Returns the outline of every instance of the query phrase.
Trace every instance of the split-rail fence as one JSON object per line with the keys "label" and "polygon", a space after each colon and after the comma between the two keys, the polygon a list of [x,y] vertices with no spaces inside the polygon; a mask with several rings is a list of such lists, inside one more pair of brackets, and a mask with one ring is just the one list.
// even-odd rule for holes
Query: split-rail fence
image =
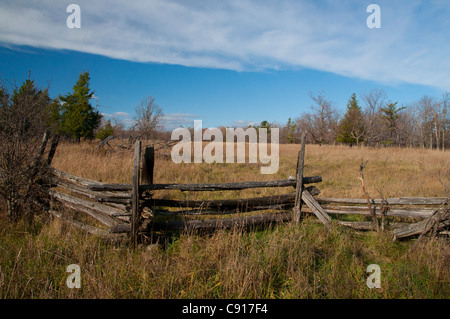
{"label": "split-rail fence", "polygon": [[[92,217],[105,226],[107,229],[92,226],[73,219],[65,221],[96,235],[117,236],[128,232],[133,243],[143,236],[150,237],[155,233],[167,231],[192,230],[209,230],[239,226],[248,227],[289,221],[299,224],[304,214],[314,214],[328,229],[334,224],[339,224],[360,230],[378,230],[381,222],[381,228],[391,230],[395,239],[421,234],[444,205],[448,208],[435,224],[439,231],[449,226],[448,198],[414,198],[408,197],[380,199],[362,199],[318,198],[320,192],[316,186],[307,185],[322,182],[322,176],[303,176],[305,149],[305,139],[303,134],[301,148],[298,154],[296,177],[279,180],[208,184],[162,184],[154,183],[153,177],[155,158],[154,146],[146,147],[142,155],[141,140],[135,143],[132,180],[130,184],[120,184],[104,183],[84,178],[52,168],[51,185],[48,191],[51,198],[69,208]],[[294,191],[285,194],[262,197],[218,200],[173,200],[157,198],[157,190],[200,191],[240,190],[265,187],[286,188],[294,188]],[[367,221],[344,221],[342,215],[368,215]],[[224,218],[225,215],[240,214],[256,211],[267,211],[259,215],[244,214],[239,217]],[[174,216],[202,216],[202,219],[169,220]],[[64,218],[64,213],[52,209],[52,213],[56,216]]]}

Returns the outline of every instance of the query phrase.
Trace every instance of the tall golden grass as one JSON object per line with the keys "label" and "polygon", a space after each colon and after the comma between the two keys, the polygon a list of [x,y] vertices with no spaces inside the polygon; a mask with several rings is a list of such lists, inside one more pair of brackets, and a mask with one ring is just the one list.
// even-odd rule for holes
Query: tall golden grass
{"label": "tall golden grass", "polygon": [[[450,249],[446,241],[434,239],[420,245],[410,252],[408,243],[392,243],[387,235],[374,233],[360,234],[338,227],[331,232],[326,231],[323,226],[307,220],[297,227],[290,224],[276,226],[272,229],[249,232],[219,230],[211,236],[200,236],[193,234],[181,234],[165,247],[148,249],[142,247],[132,250],[127,246],[106,243],[101,239],[65,227],[57,219],[33,230],[27,229],[22,225],[2,227],[0,234],[1,245],[0,264],[0,298],[193,298],[290,298],[448,298],[450,291]],[[69,264],[78,264],[81,270],[81,289],[67,288],[66,281],[69,275],[65,270]],[[381,271],[381,288],[370,289],[367,285],[367,267],[371,264],[379,264]]]}
{"label": "tall golden grass", "polygon": [[[379,199],[381,193],[386,197],[416,196],[431,197],[439,197],[446,196],[446,188],[450,190],[450,156],[448,152],[424,149],[391,148],[378,149],[363,147],[331,146],[306,145],[306,151],[304,176],[322,175],[323,182],[317,185],[323,197],[337,197],[362,198],[363,196],[359,179],[359,165],[361,160],[368,161],[364,172],[367,188],[371,196]],[[300,146],[293,144],[281,144],[280,149],[280,161],[278,173],[271,175],[260,174],[260,166],[268,164],[236,164],[224,163],[202,164],[186,163],[176,164],[157,155],[155,162],[154,183],[211,183],[281,179],[295,176],[297,157]],[[133,150],[124,151],[120,150],[112,152],[107,150],[95,151],[96,143],[85,142],[78,144],[64,143],[58,149],[53,162],[53,167],[84,177],[104,182],[131,183]],[[274,189],[248,190],[249,194],[270,192]],[[236,193],[229,192],[222,195],[231,196]],[[199,193],[191,195],[199,197]]]}

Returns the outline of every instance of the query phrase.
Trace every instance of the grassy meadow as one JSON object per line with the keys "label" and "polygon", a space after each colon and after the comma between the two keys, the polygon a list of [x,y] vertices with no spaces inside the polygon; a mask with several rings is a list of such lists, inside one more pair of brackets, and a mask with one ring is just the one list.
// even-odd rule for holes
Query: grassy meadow
{"label": "grassy meadow", "polygon": [[[450,298],[450,248],[448,239],[434,239],[413,247],[414,240],[393,242],[387,233],[359,232],[336,226],[330,233],[312,218],[307,218],[298,226],[286,224],[267,229],[256,229],[251,232],[220,230],[211,235],[181,234],[164,246],[137,247],[134,251],[124,243],[112,243],[69,227],[43,214],[37,215],[33,226],[23,223],[9,225],[5,214],[0,214],[0,298],[444,298]],[[369,161],[364,171],[366,186],[371,197],[397,197],[404,196],[445,197],[450,186],[450,157],[448,152],[432,150],[389,148],[380,149],[336,146],[306,145],[305,176],[321,175],[324,181],[316,185],[321,191],[320,197],[338,197],[363,198],[359,176],[359,166],[361,159]],[[280,145],[280,167],[275,175],[260,175],[260,164],[176,164],[156,154],[154,183],[209,183],[281,179],[294,176],[299,145]],[[57,168],[87,178],[104,182],[127,183],[131,182],[133,150],[95,150],[96,142],[84,142],[79,144],[63,143],[58,149],[52,165]],[[243,191],[201,192],[158,191],[157,197],[179,199],[217,199],[271,195],[278,192],[285,193],[286,189],[253,189]],[[81,289],[68,289],[66,266],[77,263],[81,269]],[[369,275],[366,271],[369,264],[379,264],[381,271],[381,288],[368,289],[366,282]]]}
{"label": "grassy meadow", "polygon": [[[385,197],[418,196],[427,197],[446,197],[446,188],[450,190],[450,156],[448,152],[424,149],[380,148],[382,149],[339,146],[306,145],[306,151],[304,176],[322,175],[323,182],[317,185],[323,197],[363,198],[359,176],[359,167],[361,160],[368,161],[364,173],[367,189],[372,197],[379,198],[379,189]],[[211,183],[274,180],[287,178],[296,174],[297,157],[300,146],[295,144],[280,144],[279,149],[280,158],[279,169],[276,174],[264,175],[260,173],[260,167],[269,164],[250,164],[226,163],[176,164],[156,154],[154,178],[154,183]],[[131,183],[132,174],[133,150],[119,150],[112,152],[106,148],[100,151],[95,150],[97,143],[85,143],[76,144],[63,144],[58,148],[52,165],[57,168],[76,175],[103,182],[118,183]],[[204,198],[217,195],[213,192],[186,192],[185,196]],[[252,195],[274,193],[275,189],[248,189]],[[228,198],[234,195],[240,196],[240,192],[230,192],[226,194],[218,192],[219,196]],[[176,197],[180,195],[172,191],[164,196]],[[280,193],[287,193],[286,189],[280,189]],[[248,148],[246,153],[248,159]]]}

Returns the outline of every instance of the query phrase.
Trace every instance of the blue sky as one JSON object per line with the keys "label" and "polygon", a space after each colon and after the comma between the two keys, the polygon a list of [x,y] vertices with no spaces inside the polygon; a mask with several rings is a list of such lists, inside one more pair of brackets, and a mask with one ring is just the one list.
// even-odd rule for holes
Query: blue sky
{"label": "blue sky", "polygon": [[[264,120],[282,123],[309,111],[312,104],[310,94],[324,93],[343,112],[347,100],[354,91],[359,96],[373,89],[384,89],[389,100],[398,101],[400,105],[412,103],[425,95],[439,97],[443,91],[450,91],[450,2],[446,0],[414,1],[344,1],[297,1],[210,0],[174,1],[170,0],[100,1],[49,1],[1,0],[0,5],[0,76],[2,80],[15,80],[19,84],[28,77],[28,71],[40,87],[50,86],[51,97],[70,92],[80,73],[89,70],[99,109],[107,117],[115,115],[129,124],[134,116],[134,107],[145,97],[151,95],[164,111],[166,129],[192,125],[194,119],[202,119],[204,127],[229,126],[243,126]],[[381,29],[369,29],[365,21],[369,15],[365,10],[370,3],[379,4],[381,11]],[[81,7],[81,29],[68,29],[66,7],[73,2]]]}

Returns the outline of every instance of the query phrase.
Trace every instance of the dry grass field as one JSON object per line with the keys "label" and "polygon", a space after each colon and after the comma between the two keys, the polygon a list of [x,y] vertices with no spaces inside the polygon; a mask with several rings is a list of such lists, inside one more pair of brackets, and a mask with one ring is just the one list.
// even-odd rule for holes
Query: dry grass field
{"label": "dry grass field", "polygon": [[[379,190],[387,197],[417,196],[428,197],[446,197],[446,188],[450,190],[450,154],[446,152],[424,149],[384,148],[380,149],[339,146],[329,146],[307,145],[304,176],[322,175],[323,182],[317,185],[323,197],[363,198],[359,176],[359,167],[361,160],[369,160],[364,172],[368,191],[372,197],[379,198]],[[300,146],[293,144],[281,144],[280,149],[280,163],[278,173],[271,175],[260,174],[260,166],[265,164],[231,164],[227,163],[177,164],[156,155],[154,178],[154,183],[211,183],[284,179],[295,175],[297,157]],[[52,166],[76,175],[104,182],[119,183],[131,183],[133,150],[111,152],[106,149],[102,151],[95,151],[97,143],[85,143],[77,144],[64,144],[59,147]],[[265,190],[257,189],[248,192],[264,192]],[[173,191],[169,196],[178,196]],[[190,192],[189,196],[200,196]],[[220,194],[224,196],[234,196],[230,194]],[[267,189],[269,193],[274,189]]]}
{"label": "dry grass field", "polygon": [[[123,244],[111,243],[63,225],[57,220],[49,220],[45,214],[38,215],[33,226],[22,224],[10,226],[2,213],[0,224],[0,298],[439,298],[446,299],[450,297],[450,250],[448,239],[434,239],[412,248],[413,240],[393,242],[386,233],[360,232],[338,227],[329,232],[310,217],[298,226],[287,224],[251,232],[221,230],[211,235],[180,234],[164,247],[139,247],[134,250]],[[387,197],[412,196],[447,196],[445,188],[450,189],[450,153],[432,150],[387,148],[383,149],[308,145],[306,149],[305,176],[320,175],[324,182],[317,184],[322,197],[340,197],[363,198],[359,178],[359,166],[361,159],[369,161],[365,170],[366,185],[371,196],[379,199],[379,190]],[[261,175],[258,164],[176,164],[156,156],[154,181],[158,183],[206,183],[279,179],[294,176],[299,145],[280,145],[280,168],[276,175]],[[85,142],[78,144],[63,144],[59,147],[53,163],[56,168],[84,177],[104,182],[131,183],[133,150],[109,151],[95,151],[96,143]],[[238,197],[242,192],[172,192],[159,192],[157,197],[176,198],[223,198]],[[71,289],[66,286],[67,273],[65,268],[70,264],[79,264],[82,281],[80,289]],[[369,264],[379,264],[381,271],[381,288],[369,289],[365,283],[369,274],[365,271]],[[287,190],[254,189],[244,192],[249,196],[267,195]]]}

